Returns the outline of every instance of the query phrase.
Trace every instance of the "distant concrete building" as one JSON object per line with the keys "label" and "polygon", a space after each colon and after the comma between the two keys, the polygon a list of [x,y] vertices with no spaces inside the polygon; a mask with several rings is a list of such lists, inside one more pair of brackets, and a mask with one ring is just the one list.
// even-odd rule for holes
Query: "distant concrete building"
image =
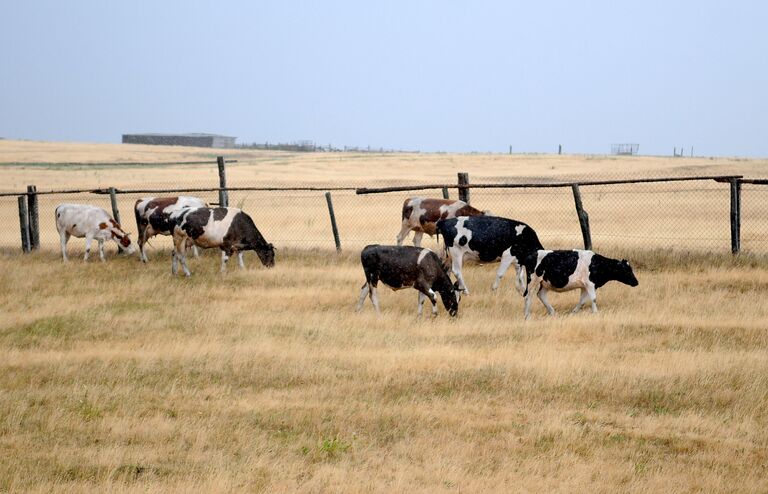
{"label": "distant concrete building", "polygon": [[223,148],[231,148],[235,147],[235,137],[212,134],[200,133],[176,134],[149,133],[143,134],[122,134],[122,143],[133,144],[166,145],[200,147]]}

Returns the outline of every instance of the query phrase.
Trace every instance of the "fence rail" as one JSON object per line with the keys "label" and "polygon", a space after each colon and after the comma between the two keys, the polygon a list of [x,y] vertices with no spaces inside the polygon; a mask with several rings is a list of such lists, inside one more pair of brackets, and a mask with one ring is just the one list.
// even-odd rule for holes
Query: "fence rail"
{"label": "fence rail", "polygon": [[[414,184],[395,184],[377,187],[365,187],[333,184],[283,187],[266,185],[244,186],[227,184],[225,164],[235,161],[219,159],[206,162],[174,162],[178,164],[207,163],[219,171],[219,186],[157,187],[105,187],[39,191],[32,185],[25,191],[0,193],[0,215],[6,214],[8,220],[0,222],[0,246],[21,245],[24,252],[59,245],[53,222],[43,221],[41,236],[38,210],[44,215],[55,207],[56,196],[67,197],[67,201],[93,203],[111,211],[115,219],[133,208],[134,201],[145,195],[196,193],[210,204],[235,205],[250,212],[267,238],[278,246],[327,247],[356,247],[371,243],[392,243],[399,228],[403,195],[396,193],[423,191],[447,199],[451,190],[469,202],[471,189],[474,204],[499,215],[519,219],[534,226],[548,248],[571,248],[581,243],[585,248],[673,248],[690,250],[730,248],[735,254],[745,248],[751,252],[768,253],[768,187],[768,179],[730,175],[638,178],[632,179],[595,179],[588,177],[551,181],[511,181],[470,183],[468,173],[458,173],[456,183]],[[683,183],[698,183],[697,187],[686,187]],[[159,238],[156,243],[162,248],[164,240]],[[11,204],[7,199],[17,197]]]}

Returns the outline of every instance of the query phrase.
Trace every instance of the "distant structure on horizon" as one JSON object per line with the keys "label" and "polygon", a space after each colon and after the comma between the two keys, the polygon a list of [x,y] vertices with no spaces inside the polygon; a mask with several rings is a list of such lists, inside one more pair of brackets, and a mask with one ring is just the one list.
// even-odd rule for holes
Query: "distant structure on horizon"
{"label": "distant structure on horizon", "polygon": [[639,148],[639,144],[633,143],[620,143],[618,144],[611,144],[611,150],[612,154],[617,155],[636,155]]}
{"label": "distant structure on horizon", "polygon": [[122,143],[131,144],[166,145],[181,146],[223,148],[234,148],[236,137],[202,133],[172,134],[158,133],[146,133],[142,134],[122,134]]}

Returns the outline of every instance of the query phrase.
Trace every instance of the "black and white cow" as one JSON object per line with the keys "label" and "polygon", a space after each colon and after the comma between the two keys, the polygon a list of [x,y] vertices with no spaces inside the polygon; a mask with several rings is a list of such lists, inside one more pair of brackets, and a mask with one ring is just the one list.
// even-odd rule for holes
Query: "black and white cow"
{"label": "black and white cow", "polygon": [[394,246],[368,245],[361,251],[361,262],[364,269],[366,280],[362,287],[356,311],[360,311],[368,294],[378,314],[380,311],[377,290],[379,280],[394,290],[412,287],[419,291],[417,312],[420,317],[423,310],[423,302],[427,297],[432,302],[432,314],[437,314],[436,292],[440,295],[444,306],[451,316],[457,316],[460,294],[458,283],[453,284],[449,274],[438,256],[429,249],[409,246]]}
{"label": "black and white cow", "polygon": [[486,262],[501,260],[492,289],[497,290],[500,281],[512,263],[518,271],[521,260],[530,253],[543,248],[535,231],[526,224],[512,219],[490,216],[474,216],[440,220],[436,224],[438,234],[443,236],[445,249],[451,259],[453,272],[457,278],[460,286],[465,293],[470,293],[463,278],[462,271],[463,262],[465,258]]}
{"label": "black and white cow", "polygon": [[422,238],[425,233],[433,236],[436,232],[435,223],[440,219],[447,219],[462,216],[476,216],[490,213],[473,208],[463,201],[459,200],[414,197],[406,199],[403,205],[401,229],[396,239],[397,245],[401,245],[411,231],[415,232],[413,240],[413,245],[420,248]]}
{"label": "black and white cow", "polygon": [[84,261],[88,261],[92,240],[97,240],[101,262],[105,261],[104,246],[105,241],[112,240],[116,242],[120,251],[131,254],[135,251],[135,246],[131,241],[128,235],[112,217],[103,209],[92,205],[70,204],[60,204],[55,208],[56,226],[60,236],[60,242],[63,261],[67,262],[66,246],[71,236],[79,238],[85,237],[85,250]]}
{"label": "black and white cow", "polygon": [[[172,274],[177,274],[178,262],[180,258],[185,276],[191,275],[186,262],[186,247],[193,245],[203,248],[218,248],[222,249],[221,268],[222,273],[226,270],[226,263],[233,254],[249,250],[255,251],[264,266],[271,267],[275,265],[275,253],[274,246],[266,241],[255,225],[251,217],[238,208],[216,208],[202,207],[200,208],[186,208],[172,214],[171,218],[174,222],[173,234],[174,248],[172,259]],[[244,268],[241,262],[240,267]]]}
{"label": "black and white cow", "polygon": [[[138,243],[140,254],[140,259],[143,263],[148,261],[145,249],[145,245],[150,238],[156,235],[172,235],[173,225],[171,214],[187,207],[195,208],[209,206],[206,202],[196,197],[188,196],[178,196],[176,197],[146,197],[136,201],[134,209],[138,231]],[[196,255],[198,250],[193,247]]]}
{"label": "black and white cow", "polygon": [[525,298],[524,316],[527,320],[530,316],[530,311],[533,295],[536,294],[551,316],[556,313],[547,300],[548,291],[562,292],[577,289],[582,290],[579,302],[571,312],[577,313],[588,299],[591,303],[593,313],[597,312],[596,297],[596,289],[601,287],[611,280],[615,280],[633,287],[637,286],[638,282],[628,261],[611,259],[587,250],[539,250],[522,260],[523,265],[518,272],[518,286]]}

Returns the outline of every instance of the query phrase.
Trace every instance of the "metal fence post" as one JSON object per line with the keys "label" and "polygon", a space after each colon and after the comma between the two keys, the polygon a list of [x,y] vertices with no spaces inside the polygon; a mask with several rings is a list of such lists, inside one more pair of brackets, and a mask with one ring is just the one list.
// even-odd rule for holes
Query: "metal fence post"
{"label": "metal fence post", "polygon": [[219,178],[219,203],[220,207],[228,207],[228,192],[226,189],[226,177],[225,162],[224,157],[220,156],[217,159]]}
{"label": "metal fence post", "polygon": [[449,192],[447,187],[443,187],[442,190],[443,198],[447,200],[448,198],[449,200]]}
{"label": "metal fence post", "polygon": [[589,217],[586,211],[584,210],[578,184],[573,183],[571,186],[575,203],[576,210],[580,225],[585,249],[590,250],[592,249],[591,233],[589,223]]}
{"label": "metal fence post", "polygon": [[730,178],[730,219],[731,241],[731,249],[733,254],[738,254],[740,251],[740,214],[741,192],[741,183],[739,178]]}
{"label": "metal fence post", "polygon": [[27,196],[29,224],[29,240],[30,248],[36,250],[40,248],[39,220],[38,197],[36,193],[36,185],[27,185]]}
{"label": "metal fence post", "polygon": [[459,200],[461,200],[468,204],[469,204],[470,200],[470,192],[469,187],[465,188],[461,186],[469,186],[469,176],[467,172],[458,172],[458,190]]}
{"label": "metal fence post", "polygon": [[116,190],[114,187],[110,187],[109,192],[111,204],[112,211],[114,220],[119,224],[121,224],[120,216],[117,203],[116,196]]}
{"label": "metal fence post", "polygon": [[337,252],[341,252],[341,246],[339,234],[334,211],[330,190],[329,192],[325,192],[325,196],[329,212],[332,230]]}
{"label": "metal fence post", "polygon": [[23,253],[27,253],[31,251],[31,247],[29,233],[29,218],[27,208],[26,197],[21,194],[18,198],[19,219],[22,249]]}

